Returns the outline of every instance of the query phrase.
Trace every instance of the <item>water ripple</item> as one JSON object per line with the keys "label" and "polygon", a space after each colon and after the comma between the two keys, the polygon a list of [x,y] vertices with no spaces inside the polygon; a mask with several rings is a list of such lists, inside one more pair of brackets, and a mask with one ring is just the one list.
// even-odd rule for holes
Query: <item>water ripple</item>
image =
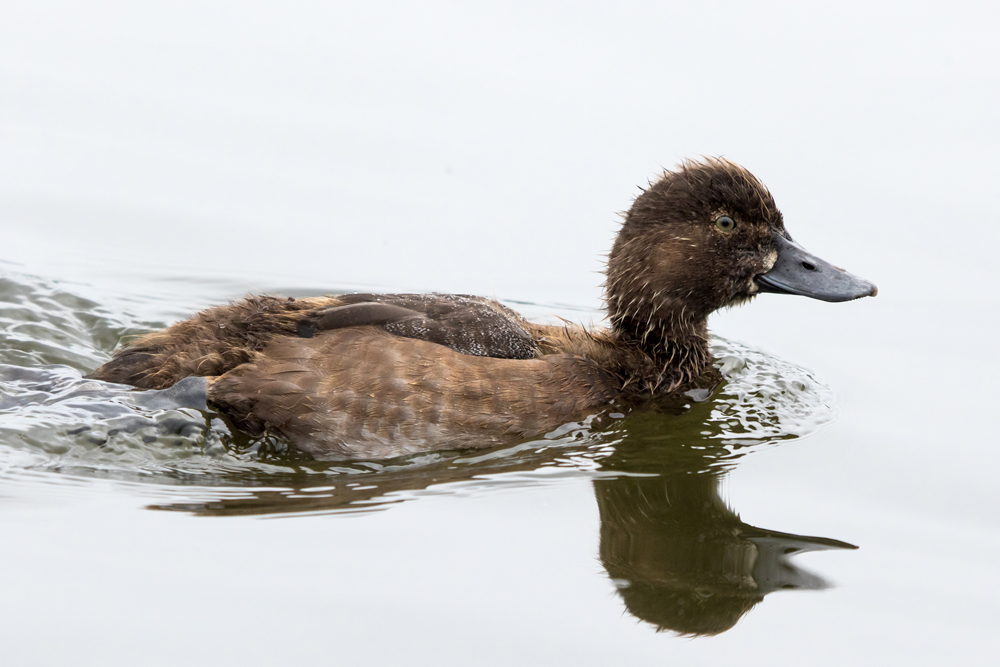
{"label": "water ripple", "polygon": [[[195,506],[239,497],[250,503],[297,501],[288,511],[309,511],[315,505],[355,508],[435,493],[467,493],[474,489],[553,483],[568,476],[591,477],[612,474],[653,474],[664,465],[679,465],[678,453],[688,452],[703,465],[706,456],[719,465],[769,443],[808,435],[833,417],[831,391],[805,369],[734,342],[714,337],[711,348],[727,380],[707,401],[669,408],[648,407],[625,415],[601,415],[568,425],[530,442],[483,451],[424,454],[394,461],[335,463],[315,462],[274,439],[252,439],[230,430],[220,416],[191,409],[152,409],[129,387],[83,379],[83,374],[108,359],[108,352],[124,338],[143,332],[150,325],[45,281],[9,273],[0,277],[0,476],[55,474],[55,479],[104,478],[145,485],[155,493],[178,502],[177,493],[190,496],[193,486],[203,490]],[[627,441],[629,457],[614,456]],[[183,312],[186,305],[176,302],[166,307]]]}

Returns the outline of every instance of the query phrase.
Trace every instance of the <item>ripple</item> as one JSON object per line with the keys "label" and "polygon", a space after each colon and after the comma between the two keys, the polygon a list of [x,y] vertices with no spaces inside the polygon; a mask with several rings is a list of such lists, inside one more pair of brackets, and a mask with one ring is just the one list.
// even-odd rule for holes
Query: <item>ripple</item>
{"label": "ripple", "polygon": [[730,441],[735,446],[749,441],[772,441],[808,435],[833,419],[833,396],[829,387],[819,381],[810,371],[745,345],[715,337],[711,347],[718,364],[726,377],[726,384],[713,400],[713,409],[708,422],[719,424],[720,432],[705,436]]}
{"label": "ripple", "polygon": [[[439,452],[390,461],[337,463],[315,462],[274,438],[254,439],[230,430],[220,415],[186,408],[157,409],[130,387],[83,379],[82,374],[108,359],[108,352],[122,339],[145,331],[144,323],[46,281],[12,274],[0,275],[0,476],[49,473],[69,478],[104,478],[145,485],[157,494],[178,502],[177,494],[203,489],[194,507],[241,497],[243,505],[279,501],[288,505],[288,511],[312,511],[313,505],[355,508],[437,493],[468,493],[479,489],[555,483],[564,478],[654,473],[665,465],[683,465],[679,456],[686,452],[696,468],[709,456],[715,463],[730,461],[766,444],[809,435],[834,417],[831,391],[807,370],[739,343],[713,337],[712,350],[727,380],[707,400],[665,410],[653,408],[593,416],[581,422],[568,424],[537,440],[483,451]],[[166,304],[183,313],[185,304]]]}

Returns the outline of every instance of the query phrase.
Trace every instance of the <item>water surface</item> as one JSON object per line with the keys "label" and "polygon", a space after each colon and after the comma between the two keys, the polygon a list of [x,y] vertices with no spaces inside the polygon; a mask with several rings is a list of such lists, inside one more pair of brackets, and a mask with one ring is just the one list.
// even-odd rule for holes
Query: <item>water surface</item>
{"label": "water surface", "polygon": [[[1000,320],[994,273],[1000,226],[996,209],[1000,43],[993,37],[997,8],[984,3],[666,3],[662,2],[464,4],[383,0],[365,4],[181,3],[165,7],[103,0],[84,4],[48,1],[3,4],[0,28],[0,651],[5,665],[231,665],[346,662],[362,664],[997,664],[1000,525],[993,406],[1000,363],[994,351]],[[496,296],[532,318],[599,322],[602,258],[637,187],[684,157],[722,154],[747,166],[771,188],[791,234],[809,250],[879,284],[879,297],[838,305],[771,295],[710,318],[716,352],[730,378],[709,401],[603,417],[504,448],[378,462],[316,463],[275,442],[244,439],[215,415],[149,404],[125,388],[81,380],[123,340],[248,293],[319,294],[335,291],[440,291]]]}
{"label": "water surface", "polygon": [[[53,281],[7,271],[0,278],[0,457],[3,481],[11,487],[45,485],[89,487],[97,480],[114,480],[114,487],[141,495],[148,509],[217,517],[368,513],[433,496],[465,496],[584,484],[592,485],[600,520],[600,563],[619,598],[608,600],[654,628],[685,635],[711,635],[727,630],[771,592],[796,589],[821,590],[829,586],[822,577],[799,568],[789,557],[803,551],[857,548],[840,540],[779,532],[744,523],[719,494],[722,481],[744,456],[810,435],[833,418],[832,392],[808,371],[774,357],[717,337],[711,349],[727,380],[710,396],[639,407],[626,413],[606,412],[564,425],[541,438],[504,447],[417,455],[389,461],[318,462],[277,438],[252,438],[231,429],[219,414],[175,406],[165,395],[82,378],[120,344],[162,323],[143,321],[84,297]],[[146,303],[167,313],[184,303]],[[541,311],[544,305],[520,303],[521,309]]]}

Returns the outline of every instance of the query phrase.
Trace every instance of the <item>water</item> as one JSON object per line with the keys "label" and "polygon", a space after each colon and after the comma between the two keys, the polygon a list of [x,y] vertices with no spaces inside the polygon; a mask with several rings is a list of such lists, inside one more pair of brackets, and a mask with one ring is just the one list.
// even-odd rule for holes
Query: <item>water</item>
{"label": "water", "polygon": [[[832,393],[806,370],[731,341],[715,339],[712,350],[727,380],[712,396],[686,404],[602,417],[565,425],[539,439],[496,450],[425,454],[387,462],[321,463],[274,438],[251,438],[229,428],[221,415],[163,403],[156,392],[137,392],[126,386],[83,379],[83,375],[105,361],[119,341],[142,331],[141,323],[41,279],[10,273],[0,277],[0,321],[4,326],[0,341],[0,439],[8,477],[48,472],[159,485],[152,493],[171,495],[173,486],[184,485],[184,498],[205,494],[205,504],[179,504],[201,513],[285,513],[372,510],[422,494],[431,485],[436,493],[448,493],[453,482],[459,489],[539,483],[593,473],[602,479],[613,479],[616,472],[659,475],[678,466],[677,457],[689,458],[694,471],[720,474],[754,448],[808,435],[832,418]],[[617,467],[610,462],[621,458],[624,442],[635,443],[635,452]]]}
{"label": "water", "polygon": [[[996,9],[978,3],[942,5],[754,3],[466,6],[385,1],[360,6],[191,4],[162,9],[114,2],[5,4],[0,22],[0,227],[0,654],[6,664],[262,664],[341,661],[365,664],[899,664],[996,664],[999,449],[993,431],[1000,301],[993,286],[1000,224],[993,202],[998,173]],[[792,235],[811,251],[879,284],[878,298],[834,305],[771,294],[710,319],[715,353],[730,377],[709,401],[576,425],[512,447],[374,462],[320,463],[296,455],[280,442],[248,440],[209,412],[159,409],[125,388],[82,380],[120,341],[247,293],[318,294],[337,291],[438,291],[494,295],[535,320],[599,321],[601,259],[637,186],[685,156],[724,154],[746,165],[771,188]]]}
{"label": "water", "polygon": [[[742,458],[763,448],[810,435],[833,419],[833,393],[807,370],[739,344],[716,337],[711,348],[727,380],[711,397],[687,403],[612,414],[595,427],[593,418],[565,425],[539,439],[491,450],[426,454],[388,461],[320,463],[271,438],[251,438],[229,429],[220,415],[186,408],[158,407],[151,393],[81,377],[105,359],[117,343],[143,330],[143,323],[51,282],[7,271],[0,279],[0,348],[0,478],[8,488],[54,485],[93,491],[94,480],[113,480],[112,493],[130,492],[141,496],[148,509],[220,517],[257,515],[288,516],[375,512],[429,497],[483,495],[592,483],[600,514],[600,558],[608,579],[632,615],[657,629],[685,635],[711,635],[727,630],[771,592],[796,589],[823,590],[829,583],[789,561],[790,556],[804,551],[857,548],[839,540],[778,532],[745,524],[719,495],[721,480]],[[184,304],[145,303],[150,310]]]}

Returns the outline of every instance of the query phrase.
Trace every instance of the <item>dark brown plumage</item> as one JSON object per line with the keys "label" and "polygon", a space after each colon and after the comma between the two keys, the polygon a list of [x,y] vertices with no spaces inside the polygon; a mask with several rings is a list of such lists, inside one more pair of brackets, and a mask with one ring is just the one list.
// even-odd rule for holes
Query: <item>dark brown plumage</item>
{"label": "dark brown plumage", "polygon": [[487,446],[536,435],[617,402],[627,403],[692,387],[712,387],[720,380],[708,349],[707,316],[716,309],[745,301],[765,289],[840,301],[874,293],[874,286],[830,266],[793,245],[769,191],[745,169],[720,158],[683,164],[643,191],[627,214],[608,260],[606,291],[610,328],[593,330],[532,324],[496,301],[463,295],[350,295],[300,299],[257,297],[206,311],[127,346],[89,377],[151,389],[165,388],[188,376],[207,377],[209,402],[246,432],[279,434],[318,458],[381,458],[429,450]]}

